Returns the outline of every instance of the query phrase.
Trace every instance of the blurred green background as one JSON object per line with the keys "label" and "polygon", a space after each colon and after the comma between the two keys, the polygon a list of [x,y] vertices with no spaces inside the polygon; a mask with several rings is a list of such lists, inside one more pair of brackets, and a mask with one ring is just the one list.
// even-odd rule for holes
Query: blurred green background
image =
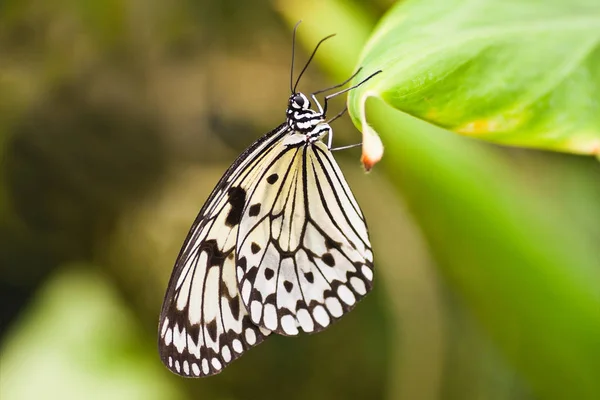
{"label": "blurred green background", "polygon": [[[368,220],[375,254],[376,288],[356,309],[323,333],[295,338],[272,337],[214,377],[194,381],[178,378],[161,365],[156,346],[158,313],[175,258],[193,219],[222,173],[245,147],[283,121],[288,90],[292,25],[301,18],[299,65],[319,38],[336,31],[339,35],[325,45],[299,87],[304,90],[319,89],[342,79],[355,68],[362,45],[393,1],[305,1],[177,0],[169,2],[132,0],[4,0],[0,5],[0,289],[2,325],[0,335],[0,399],[475,399],[600,398],[600,283],[600,168],[596,159],[494,146],[458,136],[373,103],[373,121],[387,149],[383,160],[368,176],[361,168],[359,148],[335,154]],[[336,146],[360,142],[360,134],[346,117],[334,124]],[[331,109],[344,107],[340,100]]]}

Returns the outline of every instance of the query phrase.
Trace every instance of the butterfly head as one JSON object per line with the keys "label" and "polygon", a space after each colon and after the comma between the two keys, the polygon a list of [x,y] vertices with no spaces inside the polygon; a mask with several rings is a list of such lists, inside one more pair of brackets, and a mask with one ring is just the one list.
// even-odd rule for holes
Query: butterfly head
{"label": "butterfly head", "polygon": [[302,133],[306,133],[312,131],[314,127],[323,122],[325,118],[319,107],[319,112],[312,109],[312,105],[307,96],[302,93],[293,93],[288,100],[288,106],[286,112],[288,126],[294,131]]}
{"label": "butterfly head", "polygon": [[288,112],[291,111],[309,110],[311,108],[311,104],[307,96],[302,93],[293,93],[290,97],[288,103]]}

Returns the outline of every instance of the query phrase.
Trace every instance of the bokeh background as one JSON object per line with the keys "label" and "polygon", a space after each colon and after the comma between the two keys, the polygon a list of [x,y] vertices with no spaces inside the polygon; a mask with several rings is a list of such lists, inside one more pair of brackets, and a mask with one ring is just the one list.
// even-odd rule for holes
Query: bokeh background
{"label": "bokeh background", "polygon": [[[0,399],[50,399],[536,399],[538,392],[487,332],[469,300],[438,266],[448,259],[459,265],[467,255],[426,240],[428,230],[441,229],[453,241],[453,229],[431,220],[423,226],[406,205],[402,173],[385,159],[368,175],[361,169],[359,148],[335,154],[367,218],[376,258],[376,288],[356,309],[323,333],[295,338],[272,337],[213,378],[195,380],[180,379],[162,366],[156,349],[158,313],[175,258],[193,219],[222,173],[245,147],[283,121],[289,86],[291,26],[301,18],[297,64],[304,62],[316,41],[310,21],[329,21],[338,36],[326,44],[300,85],[309,91],[333,84],[341,71],[350,72],[357,66],[348,60],[393,1],[380,0],[375,2],[196,0],[153,1],[131,0],[4,0],[0,5]],[[600,167],[592,158],[468,143],[493,154],[495,166],[503,167],[504,179],[517,207],[521,196],[547,218],[546,228],[554,233],[577,231],[585,249],[600,249]],[[475,142],[408,119],[403,133]],[[360,134],[346,117],[334,123],[336,145],[360,142]],[[584,273],[600,276],[600,255],[593,270]],[[494,247],[475,242],[472,247],[494,252]],[[331,55],[350,49],[342,62]],[[435,184],[427,188],[434,197],[439,190]],[[479,277],[476,267],[463,273]],[[332,106],[334,110],[343,108],[343,99]],[[481,209],[494,215],[494,205]],[[453,211],[469,216],[470,209]],[[481,243],[495,240],[492,234]]]}

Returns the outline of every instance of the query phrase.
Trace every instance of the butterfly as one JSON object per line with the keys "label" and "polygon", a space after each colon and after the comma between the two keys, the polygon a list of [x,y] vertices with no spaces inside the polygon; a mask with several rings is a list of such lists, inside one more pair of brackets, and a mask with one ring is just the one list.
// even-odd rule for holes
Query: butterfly
{"label": "butterfly", "polygon": [[[322,107],[315,95],[346,85],[360,70],[342,84],[310,94],[310,98],[296,90],[301,77],[320,46],[330,35],[319,42],[293,85],[294,44],[292,48],[291,95],[288,101],[285,122],[259,139],[239,156],[217,184],[195,220],[176,260],[163,303],[159,324],[159,351],[162,362],[173,372],[184,377],[202,377],[216,374],[250,348],[260,343],[272,333],[290,336],[321,331],[355,307],[356,303],[371,290],[373,277],[373,255],[364,216],[332,154],[332,130],[330,123],[342,115],[346,109],[331,119],[326,119],[327,101],[360,85],[381,71],[375,72],[357,85],[326,96]],[[328,143],[322,141],[327,135]]]}

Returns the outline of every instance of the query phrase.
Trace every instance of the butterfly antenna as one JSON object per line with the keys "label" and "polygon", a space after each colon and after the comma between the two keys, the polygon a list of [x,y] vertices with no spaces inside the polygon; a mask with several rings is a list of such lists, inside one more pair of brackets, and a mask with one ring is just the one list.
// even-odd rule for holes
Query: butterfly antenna
{"label": "butterfly antenna", "polygon": [[360,67],[354,74],[344,81],[343,82],[327,88],[319,90],[311,94],[315,95],[335,89],[341,87],[345,85],[358,75],[362,69],[362,67]]}
{"label": "butterfly antenna", "polygon": [[296,33],[298,27],[302,21],[300,19],[295,25],[293,29],[292,46],[291,68],[290,77],[290,89],[292,94],[294,94],[293,82],[294,68],[295,51]]}
{"label": "butterfly antenna", "polygon": [[336,35],[334,34],[330,34],[332,35],[327,36],[319,41],[316,46],[304,67],[299,75],[293,88],[292,93],[296,93],[296,89],[303,74],[305,72],[316,53],[320,45],[326,40]]}
{"label": "butterfly antenna", "polygon": [[325,97],[326,100],[328,100],[335,97],[354,89],[360,86],[378,74],[382,72],[382,70],[378,70],[367,77],[357,84],[337,92],[332,94]]}

